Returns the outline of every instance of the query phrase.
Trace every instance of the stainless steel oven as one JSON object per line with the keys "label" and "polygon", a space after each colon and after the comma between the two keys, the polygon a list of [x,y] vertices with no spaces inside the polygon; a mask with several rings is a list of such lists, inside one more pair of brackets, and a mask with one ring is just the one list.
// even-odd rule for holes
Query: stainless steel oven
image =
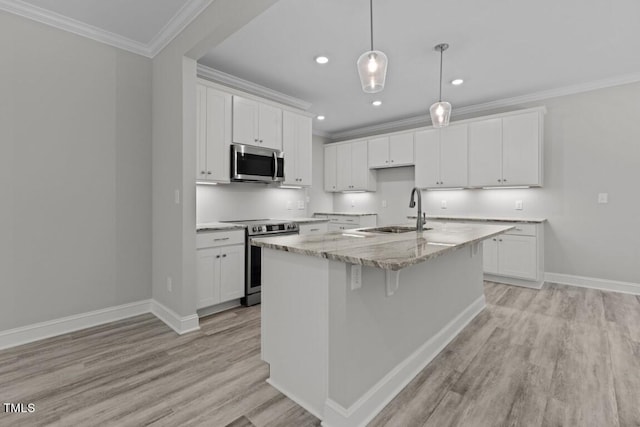
{"label": "stainless steel oven", "polygon": [[229,221],[234,223],[246,226],[246,249],[245,264],[246,268],[245,281],[245,296],[242,301],[243,305],[249,306],[261,303],[261,293],[262,285],[261,274],[262,248],[250,245],[250,241],[252,237],[289,235],[294,234],[299,234],[299,227],[297,223],[293,222],[277,220],[249,220],[247,221]]}
{"label": "stainless steel oven", "polygon": [[243,182],[279,182],[284,181],[284,154],[278,150],[239,144],[231,144],[231,180]]}

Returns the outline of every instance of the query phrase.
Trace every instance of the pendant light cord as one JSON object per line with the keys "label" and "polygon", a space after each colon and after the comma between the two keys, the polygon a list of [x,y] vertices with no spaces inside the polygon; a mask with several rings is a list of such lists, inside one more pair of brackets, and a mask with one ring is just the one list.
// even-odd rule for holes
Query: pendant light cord
{"label": "pendant light cord", "polygon": [[373,8],[372,4],[373,0],[370,0],[370,16],[371,42],[371,51],[373,51],[373,12],[372,8]]}
{"label": "pendant light cord", "polygon": [[440,81],[439,98],[439,102],[441,102],[442,96],[441,97],[442,89],[442,79],[443,61],[443,50],[445,49],[440,48],[441,57],[440,62]]}

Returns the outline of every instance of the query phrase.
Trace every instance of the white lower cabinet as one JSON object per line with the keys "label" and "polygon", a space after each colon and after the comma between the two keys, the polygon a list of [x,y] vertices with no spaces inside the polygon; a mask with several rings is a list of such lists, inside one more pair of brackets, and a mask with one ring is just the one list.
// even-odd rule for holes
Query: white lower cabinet
{"label": "white lower cabinet", "polygon": [[328,222],[318,222],[320,223],[299,224],[299,235],[317,234],[326,233],[328,230]]}
{"label": "white lower cabinet", "polygon": [[245,271],[245,257],[244,230],[233,231],[198,233],[197,238],[197,249],[196,253],[197,261],[197,308],[199,309],[244,297]]}
{"label": "white lower cabinet", "polygon": [[342,215],[338,214],[328,215],[323,215],[317,214],[316,217],[323,218],[327,218],[329,222],[327,227],[329,232],[353,229],[367,227],[375,227],[377,224],[377,215],[373,214],[359,215]]}
{"label": "white lower cabinet", "polygon": [[484,241],[483,247],[484,259],[483,257],[484,272],[486,273],[523,279],[528,280],[537,280],[537,244],[536,237],[530,236],[521,236],[504,234],[500,236]]}

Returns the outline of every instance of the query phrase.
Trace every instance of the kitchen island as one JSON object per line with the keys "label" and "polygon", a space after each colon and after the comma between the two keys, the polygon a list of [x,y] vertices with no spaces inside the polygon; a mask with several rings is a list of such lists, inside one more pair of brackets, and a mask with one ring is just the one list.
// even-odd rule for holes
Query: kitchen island
{"label": "kitchen island", "polygon": [[323,425],[333,427],[365,425],[485,307],[482,264],[482,241],[509,230],[510,226],[454,224],[428,224],[431,229],[422,232],[380,233],[365,229],[305,236],[289,236],[253,239],[253,244],[262,247],[262,359],[271,365],[269,383],[323,421]]}

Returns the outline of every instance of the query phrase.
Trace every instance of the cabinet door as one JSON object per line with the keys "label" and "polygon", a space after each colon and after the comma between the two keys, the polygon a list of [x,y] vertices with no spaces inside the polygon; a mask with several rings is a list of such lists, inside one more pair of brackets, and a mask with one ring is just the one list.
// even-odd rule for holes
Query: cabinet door
{"label": "cabinet door", "polygon": [[468,152],[467,125],[458,125],[440,129],[440,187],[466,187],[468,184]]}
{"label": "cabinet door", "polygon": [[258,132],[258,128],[259,106],[257,102],[237,96],[233,96],[233,129],[232,134],[233,142],[241,144],[255,145],[259,145]]}
{"label": "cabinet door", "polygon": [[245,297],[245,254],[244,245],[234,245],[220,248],[220,302],[224,302],[235,299]]}
{"label": "cabinet door", "polygon": [[358,141],[351,144],[351,164],[352,190],[367,190],[368,184],[368,176],[369,172],[368,163],[368,148],[367,141]]}
{"label": "cabinet door", "polygon": [[392,135],[389,139],[389,161],[392,166],[405,165],[410,165],[414,164],[414,132]]}
{"label": "cabinet door", "polygon": [[507,117],[503,118],[503,185],[540,185],[540,145],[539,122],[539,113],[536,112]]}
{"label": "cabinet door", "polygon": [[341,144],[337,146],[336,159],[337,170],[336,173],[337,178],[336,181],[336,190],[339,191],[350,190],[352,185],[352,144]]}
{"label": "cabinet door", "polygon": [[469,185],[473,187],[492,186],[498,186],[502,185],[502,119],[498,118],[481,121],[469,124],[468,132],[469,144]]}
{"label": "cabinet door", "polygon": [[329,146],[325,146],[324,151],[324,190],[327,192],[333,192],[337,191],[337,145],[331,145]]}
{"label": "cabinet door", "polygon": [[530,236],[506,235],[502,235],[498,237],[499,244],[498,249],[498,271],[500,275],[531,280],[537,280],[537,248],[536,237]]}
{"label": "cabinet door", "polygon": [[389,153],[389,137],[381,137],[368,140],[368,168],[378,168],[390,166]]}
{"label": "cabinet door", "polygon": [[207,179],[206,148],[206,131],[207,123],[206,92],[207,88],[202,85],[197,85],[197,133],[196,138],[197,142],[196,153],[197,158],[196,171],[196,180],[203,180]]}
{"label": "cabinet door", "polygon": [[484,273],[494,274],[498,274],[498,239],[494,237],[483,241],[483,269]]}
{"label": "cabinet door", "polygon": [[312,168],[313,162],[312,151],[312,120],[310,117],[302,116],[298,116],[297,141],[297,174],[300,180],[297,185],[310,186],[312,185]]}
{"label": "cabinet door", "polygon": [[197,287],[196,291],[197,299],[197,309],[210,306],[220,302],[220,248],[197,249]]}
{"label": "cabinet door", "polygon": [[439,186],[440,178],[440,172],[439,168],[440,162],[440,146],[439,131],[435,129],[423,130],[425,131],[416,132],[415,137],[415,186],[419,188],[434,188]]}
{"label": "cabinet door", "polygon": [[259,145],[269,148],[278,150],[282,150],[282,110],[272,106],[264,104],[259,104],[259,122],[258,129]]}
{"label": "cabinet door", "polygon": [[229,169],[230,161],[230,155],[232,111],[232,96],[223,92],[211,88],[207,88],[206,93],[206,166],[207,180],[222,182],[230,182],[230,176]]}
{"label": "cabinet door", "polygon": [[298,185],[298,168],[299,170],[298,161],[298,146],[297,142],[298,130],[297,115],[287,111],[283,111],[283,150],[285,163],[284,166],[285,179],[283,184],[288,185]]}

